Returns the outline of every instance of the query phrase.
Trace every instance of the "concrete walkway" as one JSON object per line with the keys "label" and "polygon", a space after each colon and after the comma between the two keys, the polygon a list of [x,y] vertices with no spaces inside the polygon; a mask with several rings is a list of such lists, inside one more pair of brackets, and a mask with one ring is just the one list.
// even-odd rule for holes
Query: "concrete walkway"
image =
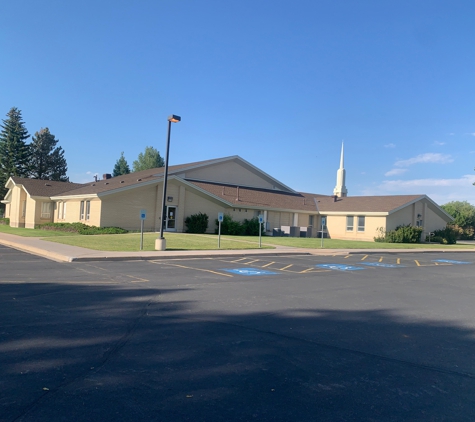
{"label": "concrete walkway", "polygon": [[432,249],[309,249],[279,246],[274,249],[219,250],[178,251],[174,250],[160,251],[140,251],[134,252],[100,251],[74,246],[66,245],[33,237],[24,237],[0,232],[0,244],[53,260],[63,262],[121,260],[147,260],[210,257],[239,256],[264,256],[287,255],[345,255],[359,253],[391,253],[458,252],[468,252],[475,253],[475,249],[449,249],[445,250],[441,249],[436,250]]}

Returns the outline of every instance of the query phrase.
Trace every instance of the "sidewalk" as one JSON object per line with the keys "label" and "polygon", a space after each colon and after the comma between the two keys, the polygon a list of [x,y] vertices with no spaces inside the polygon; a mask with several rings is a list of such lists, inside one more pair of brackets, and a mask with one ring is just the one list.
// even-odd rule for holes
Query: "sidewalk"
{"label": "sidewalk", "polygon": [[207,257],[244,256],[265,256],[288,255],[321,255],[325,256],[346,255],[360,253],[393,253],[456,252],[475,252],[474,249],[461,250],[407,249],[308,249],[278,246],[274,249],[219,250],[177,251],[173,250],[161,251],[141,251],[133,252],[99,251],[47,241],[39,238],[18,236],[4,233],[0,233],[0,244],[29,253],[57,261],[64,262],[122,260],[142,260],[171,259]]}

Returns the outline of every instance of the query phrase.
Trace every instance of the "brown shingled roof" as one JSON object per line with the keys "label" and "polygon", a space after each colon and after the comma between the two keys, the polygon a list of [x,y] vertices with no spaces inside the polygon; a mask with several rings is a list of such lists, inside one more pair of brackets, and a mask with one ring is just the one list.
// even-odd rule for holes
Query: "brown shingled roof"
{"label": "brown shingled roof", "polygon": [[[85,184],[83,184],[81,188],[61,193],[64,195],[85,195],[96,194],[122,188],[141,184],[145,182],[163,178],[164,171],[164,167],[160,167],[122,175]],[[169,166],[168,171],[170,175],[174,173],[198,166],[210,164],[217,161],[222,161],[228,159],[234,159],[235,156],[229,157],[207,160],[184,164]]]}
{"label": "brown shingled roof", "polygon": [[343,212],[351,213],[364,212],[389,212],[402,206],[419,199],[425,195],[392,195],[390,196],[358,196],[337,198],[336,203],[332,196],[319,198],[318,206],[320,213]]}
{"label": "brown shingled roof", "polygon": [[67,191],[79,188],[84,185],[81,184],[66,182],[43,180],[38,179],[24,178],[13,176],[11,178],[16,185],[23,185],[27,192],[32,196],[38,196],[49,197],[61,194]]}
{"label": "brown shingled roof", "polygon": [[187,182],[229,203],[236,207],[244,207],[280,209],[299,210],[311,212],[317,212],[314,197],[318,199],[322,195],[292,193],[260,188],[242,187],[235,185],[218,183],[204,182],[187,179]]}
{"label": "brown shingled roof", "polygon": [[296,194],[266,189],[243,187],[239,187],[239,195],[237,185],[204,182],[191,180],[186,181],[215,196],[220,198],[237,207],[258,207],[276,209],[301,210],[301,211],[326,213],[337,212],[355,213],[374,212],[389,212],[420,198],[424,195],[367,196],[337,198],[336,203],[332,196],[301,192]]}

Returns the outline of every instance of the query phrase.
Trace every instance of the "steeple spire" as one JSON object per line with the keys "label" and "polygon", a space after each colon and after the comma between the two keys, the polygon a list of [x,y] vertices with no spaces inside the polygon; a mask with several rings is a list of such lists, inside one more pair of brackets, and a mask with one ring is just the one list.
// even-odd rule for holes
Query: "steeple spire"
{"label": "steeple spire", "polygon": [[342,140],[341,156],[340,163],[340,169],[343,169],[344,167],[344,144]]}
{"label": "steeple spire", "polygon": [[341,154],[340,163],[340,167],[337,172],[337,182],[333,192],[333,194],[339,197],[346,197],[347,195],[347,190],[345,184],[346,172],[344,168],[344,144],[342,140]]}

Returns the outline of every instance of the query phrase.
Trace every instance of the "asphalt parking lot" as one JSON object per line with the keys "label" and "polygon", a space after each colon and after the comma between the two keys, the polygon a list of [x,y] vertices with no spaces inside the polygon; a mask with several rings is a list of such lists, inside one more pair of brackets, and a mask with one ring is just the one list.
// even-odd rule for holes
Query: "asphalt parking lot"
{"label": "asphalt parking lot", "polygon": [[58,263],[0,246],[0,421],[108,420],[207,421],[447,421],[475,421],[474,298],[474,253],[354,254],[343,256],[284,256],[73,263]]}

